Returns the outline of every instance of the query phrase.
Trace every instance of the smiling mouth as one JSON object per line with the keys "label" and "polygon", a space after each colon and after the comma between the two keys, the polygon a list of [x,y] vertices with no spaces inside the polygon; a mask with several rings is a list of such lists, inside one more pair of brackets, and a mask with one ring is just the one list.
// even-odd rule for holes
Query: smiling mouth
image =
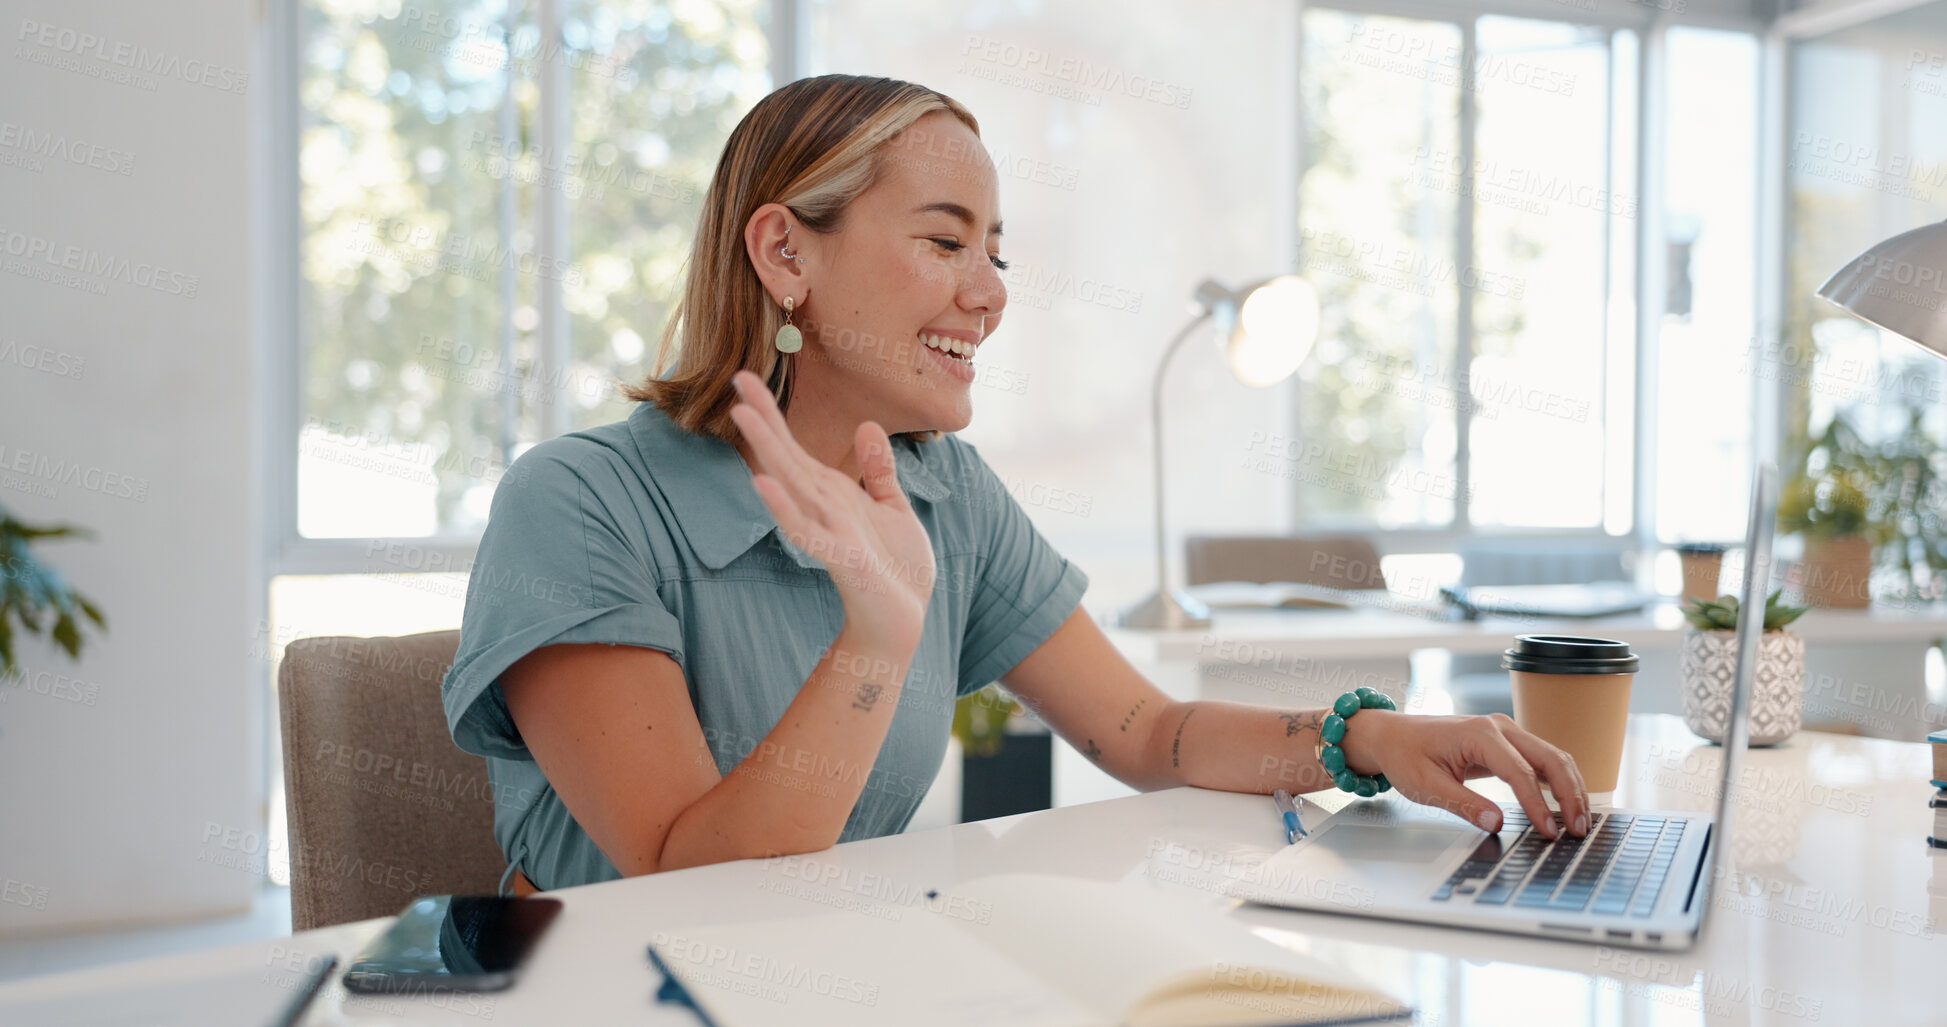
{"label": "smiling mouth", "polygon": [[970,364],[980,343],[971,343],[948,337],[921,332],[918,337],[922,344],[947,356]]}

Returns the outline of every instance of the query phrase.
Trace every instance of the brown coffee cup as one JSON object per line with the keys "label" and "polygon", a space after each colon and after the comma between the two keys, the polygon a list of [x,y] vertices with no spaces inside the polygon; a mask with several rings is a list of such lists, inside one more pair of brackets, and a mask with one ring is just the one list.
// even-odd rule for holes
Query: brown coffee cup
{"label": "brown coffee cup", "polygon": [[1717,599],[1720,594],[1718,590],[1725,550],[1724,546],[1709,544],[1691,544],[1677,547],[1682,577],[1681,599],[1694,598],[1709,601]]}
{"label": "brown coffee cup", "polygon": [[1569,753],[1574,759],[1593,804],[1610,804],[1618,779],[1628,713],[1630,689],[1640,662],[1625,643],[1603,639],[1554,635],[1517,636],[1515,646],[1505,651],[1503,665],[1511,674],[1516,724]]}

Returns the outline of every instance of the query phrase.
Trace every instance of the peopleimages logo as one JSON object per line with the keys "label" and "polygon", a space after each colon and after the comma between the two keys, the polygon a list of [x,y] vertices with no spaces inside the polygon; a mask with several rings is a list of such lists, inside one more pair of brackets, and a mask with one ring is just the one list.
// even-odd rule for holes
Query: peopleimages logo
{"label": "peopleimages logo", "polygon": [[[970,61],[979,61],[993,68],[1025,76],[1031,76],[1088,90],[1094,89],[1144,100],[1179,109],[1188,109],[1194,90],[1190,87],[1111,66],[1099,65],[1079,57],[1059,55],[1034,47],[970,34],[963,44],[962,56]],[[1099,99],[1089,99],[1083,94],[1070,97],[1089,103],[1099,103]],[[963,72],[971,69],[964,63]],[[979,77],[996,77],[987,73]]]}
{"label": "peopleimages logo", "polygon": [[16,150],[26,157],[40,157],[95,169],[111,174],[130,175],[134,167],[134,154],[85,140],[51,132],[42,132],[8,121],[0,121],[0,149]]}
{"label": "peopleimages logo", "polygon": [[[232,93],[243,93],[249,85],[249,74],[241,70],[113,39],[90,32],[40,22],[22,18],[17,36],[16,57],[35,60],[25,48],[29,45],[73,59],[59,64],[63,69],[93,76],[96,72],[87,65],[76,64],[73,60],[86,60],[136,73],[171,78]],[[51,63],[43,58],[36,63]]]}
{"label": "peopleimages logo", "polygon": [[89,278],[126,283],[137,287],[189,298],[195,298],[200,282],[199,276],[167,268],[153,263],[109,255],[88,247],[60,243],[43,236],[29,234],[0,226],[0,255],[29,262],[21,267],[8,267],[9,271],[35,277],[33,264],[46,264],[49,271],[56,269]]}

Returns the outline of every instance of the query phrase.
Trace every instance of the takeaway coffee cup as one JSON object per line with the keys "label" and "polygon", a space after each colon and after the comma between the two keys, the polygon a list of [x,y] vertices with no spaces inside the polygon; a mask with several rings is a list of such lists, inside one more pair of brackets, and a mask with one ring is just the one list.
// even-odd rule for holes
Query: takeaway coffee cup
{"label": "takeaway coffee cup", "polygon": [[1610,805],[1619,774],[1631,684],[1640,662],[1625,643],[1603,639],[1558,635],[1517,636],[1514,647],[1505,650],[1503,666],[1511,672],[1515,720],[1524,729],[1568,752],[1575,760],[1593,804]]}
{"label": "takeaway coffee cup", "polygon": [[1695,598],[1707,601],[1715,600],[1719,595],[1718,588],[1725,551],[1725,546],[1714,544],[1687,544],[1677,546],[1682,577],[1682,599]]}

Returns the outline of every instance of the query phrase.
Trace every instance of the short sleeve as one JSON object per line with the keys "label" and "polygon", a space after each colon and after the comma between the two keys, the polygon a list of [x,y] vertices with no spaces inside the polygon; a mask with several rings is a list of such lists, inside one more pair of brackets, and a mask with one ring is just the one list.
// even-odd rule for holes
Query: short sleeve
{"label": "short sleeve", "polygon": [[1046,640],[1074,612],[1089,582],[1081,568],[1062,557],[1035,527],[1024,509],[970,444],[963,449],[968,464],[958,477],[966,491],[976,537],[982,540],[985,556],[973,593],[961,649],[958,694],[964,696],[1001,677]]}
{"label": "short sleeve", "polygon": [[[598,643],[633,645],[662,650],[682,663],[681,627],[657,596],[657,580],[626,475],[634,473],[611,451],[588,439],[566,436],[534,446],[511,465],[495,492],[468,583],[458,651],[441,689],[453,741],[463,750],[488,757],[530,759],[501,694],[499,678],[507,668],[532,651],[551,644]],[[616,515],[629,511],[634,527]]]}

